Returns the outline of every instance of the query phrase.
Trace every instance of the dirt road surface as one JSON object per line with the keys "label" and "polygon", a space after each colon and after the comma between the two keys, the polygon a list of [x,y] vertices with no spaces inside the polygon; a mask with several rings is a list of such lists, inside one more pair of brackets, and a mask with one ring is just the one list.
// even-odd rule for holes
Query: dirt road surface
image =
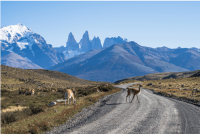
{"label": "dirt road surface", "polygon": [[83,111],[79,113],[72,119],[65,124],[55,128],[51,131],[45,133],[52,134],[56,133],[65,134],[121,134],[200,134],[200,107],[195,106],[184,102],[168,98],[154,94],[149,90],[145,89],[141,89],[141,93],[139,94],[140,104],[137,100],[137,97],[135,97],[134,101],[131,103],[126,102],[126,95],[127,93],[126,88],[134,83],[116,86],[122,89],[122,91],[118,93],[105,97],[100,100],[90,108],[81,110]]}

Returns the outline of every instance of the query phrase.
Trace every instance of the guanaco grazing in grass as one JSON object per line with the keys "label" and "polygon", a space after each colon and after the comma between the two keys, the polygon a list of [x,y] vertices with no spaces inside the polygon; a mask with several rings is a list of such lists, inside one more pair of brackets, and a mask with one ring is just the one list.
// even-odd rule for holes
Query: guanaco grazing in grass
{"label": "guanaco grazing in grass", "polygon": [[35,91],[33,88],[31,91],[31,95],[34,95]]}
{"label": "guanaco grazing in grass", "polygon": [[[140,89],[141,85],[139,85],[139,90],[134,88],[131,88],[127,87],[128,91],[127,89],[126,103],[127,101],[127,97],[129,97],[129,103],[132,103],[132,102],[134,98],[136,94],[137,96],[138,102],[140,103],[138,96],[138,93],[139,95],[141,91],[141,87]],[[133,94],[133,98],[132,98],[131,102],[130,102],[130,98],[131,94]]]}
{"label": "guanaco grazing in grass", "polygon": [[72,91],[74,94],[75,97],[77,91],[75,90],[77,89],[73,88]]}
{"label": "guanaco grazing in grass", "polygon": [[[71,104],[71,99],[73,99],[73,104],[75,104],[76,100],[74,96],[74,94],[72,90],[70,89],[66,89],[66,91],[68,99],[68,105]],[[69,103],[69,101],[70,101],[70,102]]]}

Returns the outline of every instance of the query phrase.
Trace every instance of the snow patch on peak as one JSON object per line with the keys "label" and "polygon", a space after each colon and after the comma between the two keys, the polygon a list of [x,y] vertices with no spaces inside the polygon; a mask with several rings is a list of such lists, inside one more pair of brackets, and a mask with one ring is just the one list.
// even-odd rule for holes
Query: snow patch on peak
{"label": "snow patch on peak", "polygon": [[28,46],[29,44],[25,38],[24,40],[18,41],[17,44],[20,48],[20,50],[25,49],[27,44]]}
{"label": "snow patch on peak", "polygon": [[81,54],[82,53],[77,50],[72,51],[70,50],[66,50],[62,53],[68,58],[71,58],[77,55]]}
{"label": "snow patch on peak", "polygon": [[29,36],[32,32],[33,33],[30,29],[23,25],[19,23],[20,24],[7,26],[6,27],[2,27],[0,30],[0,40],[4,40],[8,42],[8,43],[12,43],[16,41],[25,36]]}

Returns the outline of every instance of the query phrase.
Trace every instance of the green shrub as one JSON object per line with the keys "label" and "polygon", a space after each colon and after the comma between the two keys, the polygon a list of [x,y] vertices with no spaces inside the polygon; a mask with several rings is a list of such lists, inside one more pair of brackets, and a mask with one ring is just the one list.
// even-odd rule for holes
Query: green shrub
{"label": "green shrub", "polygon": [[78,88],[77,93],[77,97],[80,97],[89,95],[97,91],[93,88],[95,87],[87,87],[85,88]]}
{"label": "green shrub", "polygon": [[99,90],[105,92],[111,91],[115,88],[111,85],[107,85],[109,86],[104,85],[100,85],[98,88]]}
{"label": "green shrub", "polygon": [[17,110],[19,111],[10,112],[6,112],[1,114],[1,121],[2,125],[8,124],[12,122],[14,122],[21,119],[26,118],[28,116],[32,115],[32,112],[30,108],[25,108],[27,109],[23,109],[22,111]]}
{"label": "green shrub", "polygon": [[35,125],[28,124],[29,132],[31,134],[39,134],[39,130],[37,125],[33,124]]}
{"label": "green shrub", "polygon": [[1,109],[6,109],[7,107],[6,103],[1,103]]}
{"label": "green shrub", "polygon": [[97,101],[97,98],[93,97],[87,97],[86,100],[87,100],[94,103]]}
{"label": "green shrub", "polygon": [[32,114],[36,114],[44,111],[44,106],[38,106],[30,105],[29,108],[30,109]]}
{"label": "green shrub", "polygon": [[1,116],[1,123],[3,124],[7,124],[17,121],[17,118],[16,114],[15,114],[12,112],[5,112],[7,113],[2,113]]}
{"label": "green shrub", "polygon": [[48,123],[44,121],[40,123],[39,126],[41,131],[46,131],[50,130],[51,127],[49,123],[48,125]]}
{"label": "green shrub", "polygon": [[44,89],[43,92],[50,92],[50,90],[46,89]]}

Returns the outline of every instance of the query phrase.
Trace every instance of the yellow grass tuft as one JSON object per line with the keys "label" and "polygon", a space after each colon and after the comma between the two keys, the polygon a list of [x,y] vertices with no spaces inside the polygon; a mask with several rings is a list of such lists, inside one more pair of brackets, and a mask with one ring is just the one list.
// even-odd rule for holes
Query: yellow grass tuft
{"label": "yellow grass tuft", "polygon": [[16,106],[9,106],[8,108],[1,110],[2,113],[9,112],[10,112],[19,111],[17,110],[21,111],[26,108],[27,108],[29,107]]}

